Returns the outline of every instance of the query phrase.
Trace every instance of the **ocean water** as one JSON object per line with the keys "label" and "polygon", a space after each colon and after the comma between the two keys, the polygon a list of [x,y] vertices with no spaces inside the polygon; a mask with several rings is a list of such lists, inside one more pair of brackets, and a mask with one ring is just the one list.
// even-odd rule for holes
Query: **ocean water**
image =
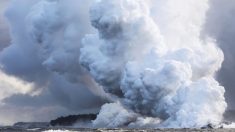
{"label": "ocean water", "polygon": [[77,129],[73,128],[36,128],[28,129],[13,127],[0,127],[0,132],[235,132],[235,129],[233,128],[209,129],[189,129],[185,128],[181,129],[126,129],[122,128],[116,129],[106,129],[102,128],[98,129],[82,128]]}

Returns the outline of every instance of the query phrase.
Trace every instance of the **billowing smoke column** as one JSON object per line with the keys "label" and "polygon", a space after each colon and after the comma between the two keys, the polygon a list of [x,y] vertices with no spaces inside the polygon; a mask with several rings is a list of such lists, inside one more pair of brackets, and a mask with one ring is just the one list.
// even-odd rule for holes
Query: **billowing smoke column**
{"label": "billowing smoke column", "polygon": [[[84,69],[82,69],[79,63],[79,53],[80,43],[85,34],[93,32],[89,22],[88,14],[91,1],[75,0],[24,0],[20,1],[16,0],[12,0],[5,14],[9,22],[11,33],[12,44],[0,53],[0,63],[2,76],[7,76],[13,77],[23,84],[27,84],[25,87],[32,83],[34,87],[30,87],[28,91],[22,90],[24,86],[20,86],[13,92],[8,92],[5,96],[0,99],[0,124],[11,124],[18,121],[47,121],[63,115],[85,113],[96,113],[100,107],[107,100],[102,96],[103,92],[94,82]],[[2,82],[6,82],[5,86],[1,86],[2,90],[1,89],[0,94],[4,94],[7,88],[11,86],[15,86],[15,84],[9,84],[7,77],[5,77],[6,79],[1,78]]]}
{"label": "billowing smoke column", "polygon": [[[101,107],[98,117],[93,122],[93,127],[200,127],[210,123],[215,125],[221,122],[226,106],[224,98],[224,89],[214,78],[223,61],[223,52],[217,47],[215,39],[209,37],[206,33],[202,34],[206,20],[206,14],[209,7],[209,0],[100,0],[12,0],[6,12],[11,31],[12,44],[0,53],[0,80],[1,84],[0,99],[0,124],[21,121],[46,121],[61,115],[96,112]],[[90,11],[90,22],[88,17],[90,5],[92,5]],[[108,101],[113,103],[103,104]]]}
{"label": "billowing smoke column", "polygon": [[97,119],[92,123],[96,127],[122,127],[126,126],[133,127],[199,127],[209,124],[217,124],[221,122],[226,106],[224,95],[225,90],[214,78],[216,72],[220,69],[223,59],[223,53],[216,45],[215,40],[206,35],[202,36],[201,33],[206,17],[206,13],[209,7],[208,0],[177,0],[160,0],[156,1],[152,0],[97,0],[90,10],[90,15],[92,26],[97,29],[98,33],[87,35],[82,41],[82,47],[80,51],[80,62],[90,73],[98,84],[102,86],[105,92],[110,93],[115,99],[114,103],[106,104],[102,107]]}

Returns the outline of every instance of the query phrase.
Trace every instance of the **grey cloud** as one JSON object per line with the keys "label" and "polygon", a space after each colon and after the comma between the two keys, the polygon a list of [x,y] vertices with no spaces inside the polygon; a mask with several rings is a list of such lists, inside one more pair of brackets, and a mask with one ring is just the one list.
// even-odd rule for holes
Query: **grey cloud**
{"label": "grey cloud", "polygon": [[235,51],[234,53],[235,45],[235,1],[233,0],[211,0],[210,3],[210,10],[208,11],[208,15],[207,22],[205,26],[205,30],[217,40],[217,42],[224,52],[225,58],[222,68],[219,72],[217,76],[220,82],[225,88],[226,89],[225,96],[228,103],[228,109],[235,109],[235,75]]}

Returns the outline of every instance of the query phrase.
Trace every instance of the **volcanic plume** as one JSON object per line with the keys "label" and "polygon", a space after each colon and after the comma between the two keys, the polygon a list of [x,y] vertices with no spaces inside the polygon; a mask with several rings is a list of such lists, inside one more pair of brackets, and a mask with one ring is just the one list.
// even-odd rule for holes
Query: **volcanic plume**
{"label": "volcanic plume", "polygon": [[[218,125],[223,119],[223,115],[227,106],[224,96],[225,90],[216,80],[216,74],[220,69],[225,56],[218,46],[216,38],[212,38],[205,27],[208,18],[207,14],[210,8],[211,0],[90,0],[12,0],[5,13],[10,26],[11,44],[0,52],[0,63],[1,69],[0,74],[4,87],[0,95],[5,95],[0,98],[0,119],[8,115],[13,115],[12,120],[4,122],[0,120],[0,124],[15,121],[49,120],[61,115],[83,113],[87,114],[100,112],[90,127],[172,127],[176,128],[187,127],[201,127],[209,124]],[[7,89],[14,86],[13,90]]]}
{"label": "volcanic plume", "polygon": [[97,82],[103,87],[105,92],[110,93],[118,98],[113,103],[104,105],[101,109],[100,113],[94,123],[100,127],[121,127],[127,125],[133,126],[148,125],[145,120],[159,120],[151,126],[166,127],[201,127],[207,124],[218,124],[222,119],[226,106],[224,95],[225,90],[214,78],[216,72],[220,69],[223,59],[223,53],[217,46],[214,39],[207,36],[202,39],[200,35],[204,23],[207,10],[208,10],[208,0],[195,1],[191,0],[182,0],[178,1],[170,0],[147,1],[139,0],[99,0],[91,8],[90,13],[92,26],[97,29],[98,33],[88,35],[83,39],[80,57],[80,63],[87,69]]}

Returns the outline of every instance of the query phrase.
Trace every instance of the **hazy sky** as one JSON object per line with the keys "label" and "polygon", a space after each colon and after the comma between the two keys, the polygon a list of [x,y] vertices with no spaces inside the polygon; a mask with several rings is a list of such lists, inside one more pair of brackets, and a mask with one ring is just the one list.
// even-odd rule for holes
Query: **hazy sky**
{"label": "hazy sky", "polygon": [[7,6],[7,4],[9,0],[1,0],[0,3],[0,35],[1,33],[0,38],[0,50],[8,44],[9,44],[9,39],[10,41],[9,37],[9,33],[8,30],[10,30],[6,27],[8,27],[6,21],[6,19],[4,17],[4,11]]}
{"label": "hazy sky", "polygon": [[235,109],[235,95],[234,97],[235,91],[235,69],[234,71],[235,65],[235,51],[234,53],[235,45],[235,15],[235,1],[233,0],[211,0],[211,8],[208,13],[207,24],[205,25],[205,29],[211,35],[218,40],[217,41],[217,42],[224,52],[225,58],[222,68],[218,74],[218,78],[221,84],[225,87],[226,91],[225,96],[228,103],[229,109]]}

